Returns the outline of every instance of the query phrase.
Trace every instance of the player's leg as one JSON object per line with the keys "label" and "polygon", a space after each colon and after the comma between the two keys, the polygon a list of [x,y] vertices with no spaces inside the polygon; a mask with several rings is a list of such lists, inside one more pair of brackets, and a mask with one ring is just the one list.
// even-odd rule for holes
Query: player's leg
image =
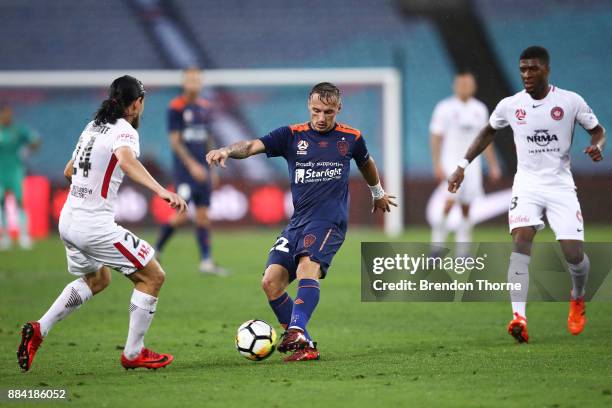
{"label": "player's leg", "polygon": [[542,219],[545,197],[541,197],[539,193],[533,192],[518,194],[514,193],[510,203],[508,219],[513,242],[513,250],[510,259],[507,276],[508,280],[517,290],[510,290],[513,318],[508,326],[508,331],[519,343],[528,342],[526,307],[529,284],[529,267],[532,243],[537,231],[545,228]]}
{"label": "player's leg", "polygon": [[462,217],[457,228],[455,236],[456,246],[455,253],[457,257],[466,257],[470,255],[470,252],[472,240],[472,230],[473,226],[469,218],[470,210],[470,203],[461,203],[461,213]]}
{"label": "player's leg", "polygon": [[516,339],[518,343],[528,342],[529,338],[527,328],[526,307],[529,284],[529,266],[532,243],[536,233],[536,229],[531,226],[525,226],[512,229],[513,248],[508,269],[508,282],[516,288],[521,288],[514,290],[510,290],[510,294],[513,316],[507,328],[509,334]]}
{"label": "player's leg", "polygon": [[159,292],[165,280],[165,274],[157,260],[153,258],[141,269],[126,276],[134,283],[134,288],[130,302],[130,318],[128,334],[121,360],[122,365],[127,369],[141,367],[154,369],[164,367],[172,362],[173,356],[169,354],[160,354],[146,348],[144,344],[144,338],[150,327],[156,310]]}
{"label": "player's leg", "polygon": [[229,274],[227,270],[214,262],[211,255],[210,243],[211,235],[210,230],[211,224],[208,211],[209,209],[207,200],[206,205],[200,205],[196,207],[196,215],[195,219],[196,231],[196,238],[200,252],[200,260],[199,269],[201,273],[222,276],[226,276]]}
{"label": "player's leg", "polygon": [[155,247],[158,258],[163,249],[169,240],[176,230],[176,229],[185,224],[188,220],[188,216],[187,212],[180,212],[176,211],[172,216],[169,221],[161,226],[159,235]]}
{"label": "player's leg", "polygon": [[69,272],[80,277],[67,285],[44,315],[37,321],[27,322],[22,329],[22,339],[17,353],[19,365],[25,371],[29,370],[37,350],[55,323],[65,318],[80,307],[94,295],[102,291],[109,285],[111,278],[109,268],[92,259],[72,245],[66,244],[66,250]]}
{"label": "player's leg", "polygon": [[[296,271],[297,267],[294,256],[296,247],[295,230],[289,227],[282,232],[277,238],[274,244],[270,250],[262,282],[262,288],[268,300],[269,304],[276,316],[278,321],[286,332],[290,323],[294,305],[294,301],[286,291],[288,286],[296,277]],[[307,341],[312,342],[311,338],[308,331],[304,331],[304,335]]]}
{"label": "player's leg", "polygon": [[475,199],[481,197],[484,193],[482,181],[482,171],[480,167],[476,166],[472,166],[466,170],[466,174],[463,184],[457,194],[457,200],[461,206],[461,219],[457,228],[455,237],[456,245],[456,255],[460,257],[466,257],[470,255],[472,239],[472,233],[473,225],[470,219],[470,213],[471,205]]}
{"label": "player's leg", "polygon": [[580,334],[583,330],[586,323],[584,298],[590,269],[590,261],[583,249],[584,233],[584,225],[580,207],[575,190],[566,192],[561,192],[550,197],[550,201],[547,207],[547,217],[560,245],[569,269],[572,283],[572,289],[570,295],[570,304],[568,318],[568,331],[574,335]]}
{"label": "player's leg", "polygon": [[18,170],[13,176],[11,189],[14,194],[17,206],[18,214],[19,242],[20,247],[23,249],[31,249],[32,244],[28,228],[28,219],[27,214],[23,205],[23,190],[24,174]]}
{"label": "player's leg", "polygon": [[446,190],[446,184],[445,180],[438,188],[444,190],[445,201],[442,209],[442,213],[432,222],[431,239],[431,243],[444,243],[446,240],[449,232],[447,224],[448,215],[453,207],[455,203],[455,196],[450,194]]}
{"label": "player's leg", "polygon": [[0,241],[0,250],[5,250],[10,248],[11,242],[8,228],[8,224],[5,209],[5,189],[2,180],[0,180],[0,228],[1,232]]}
{"label": "player's leg", "polygon": [[[272,263],[266,269],[262,281],[262,288],[268,300],[269,304],[275,315],[280,325],[287,331],[290,322],[294,305],[294,301],[286,291],[289,284],[295,277],[295,272],[293,272],[293,278],[290,279],[290,274],[286,267],[282,265]],[[309,333],[305,329],[304,334],[307,340],[311,341]]]}

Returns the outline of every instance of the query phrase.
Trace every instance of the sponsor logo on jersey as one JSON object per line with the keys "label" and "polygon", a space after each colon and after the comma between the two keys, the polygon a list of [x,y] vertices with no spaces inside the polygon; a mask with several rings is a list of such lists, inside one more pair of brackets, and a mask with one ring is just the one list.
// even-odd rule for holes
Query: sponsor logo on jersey
{"label": "sponsor logo on jersey", "polygon": [[343,156],[347,155],[349,150],[349,144],[347,141],[343,140],[337,142],[337,148],[339,153]]}
{"label": "sponsor logo on jersey", "polygon": [[328,146],[328,141],[319,141],[318,144],[319,147],[323,148],[327,148]]}
{"label": "sponsor logo on jersey", "polygon": [[526,111],[523,109],[517,109],[515,112],[515,118],[516,116],[517,120],[522,121],[525,119],[526,115]]}
{"label": "sponsor logo on jersey", "polygon": [[535,134],[531,136],[527,136],[527,142],[534,143],[542,147],[547,146],[553,141],[558,141],[557,135],[550,135],[548,130],[545,129],[535,130]]}
{"label": "sponsor logo on jersey", "polygon": [[295,171],[294,184],[308,183],[315,182],[321,182],[340,179],[342,176],[342,167],[337,167],[335,168],[327,168],[319,170],[316,170],[312,168],[296,168]]}
{"label": "sponsor logo on jersey", "polygon": [[562,108],[558,106],[554,106],[556,107],[553,107],[550,114],[553,119],[558,121],[564,118],[564,112]]}
{"label": "sponsor logo on jersey", "polygon": [[138,253],[138,255],[141,259],[145,260],[151,250],[151,247],[145,244],[143,244],[140,249]]}
{"label": "sponsor logo on jersey", "polygon": [[509,218],[509,223],[512,224],[522,223],[526,223],[530,222],[530,218],[529,216],[521,215],[510,215]]}
{"label": "sponsor logo on jersey", "polygon": [[194,119],[194,114],[192,110],[188,109],[186,109],[183,113],[183,120],[188,123],[193,121]]}
{"label": "sponsor logo on jersey", "polygon": [[313,245],[316,240],[316,236],[312,234],[309,234],[304,237],[304,247],[307,248]]}
{"label": "sponsor logo on jersey", "polygon": [[309,146],[309,143],[305,140],[299,140],[297,144],[297,150],[296,154],[301,155],[305,155],[307,154],[307,150]]}

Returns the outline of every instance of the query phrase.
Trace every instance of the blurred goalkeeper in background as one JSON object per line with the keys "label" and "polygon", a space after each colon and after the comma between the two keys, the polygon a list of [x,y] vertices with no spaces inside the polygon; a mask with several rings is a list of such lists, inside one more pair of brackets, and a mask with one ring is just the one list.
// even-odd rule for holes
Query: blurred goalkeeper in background
{"label": "blurred goalkeeper in background", "polygon": [[36,149],[40,143],[37,133],[19,125],[13,123],[13,112],[11,107],[7,105],[0,105],[0,229],[2,229],[2,235],[0,239],[0,250],[7,249],[11,246],[11,240],[8,231],[8,219],[5,209],[5,199],[7,191],[13,192],[17,202],[19,221],[19,243],[22,248],[27,249],[31,248],[31,241],[28,230],[28,222],[26,213],[23,207],[23,195],[22,188],[25,175],[25,168],[23,158],[28,152]]}
{"label": "blurred goalkeeper in background", "polygon": [[[173,153],[173,172],[175,187],[179,195],[188,202],[192,202],[195,206],[195,216],[196,236],[201,258],[199,268],[201,273],[227,276],[227,271],[217,265],[212,261],[210,248],[210,222],[208,211],[212,189],[219,182],[215,171],[210,169],[204,158],[207,152],[211,149],[212,139],[210,130],[211,116],[211,103],[200,97],[202,86],[202,78],[199,68],[187,68],[183,74],[183,93],[171,101],[168,110],[168,128],[171,146]],[[161,253],[167,242],[176,229],[188,221],[188,214],[176,212],[168,223],[162,226],[156,246],[157,254]]]}

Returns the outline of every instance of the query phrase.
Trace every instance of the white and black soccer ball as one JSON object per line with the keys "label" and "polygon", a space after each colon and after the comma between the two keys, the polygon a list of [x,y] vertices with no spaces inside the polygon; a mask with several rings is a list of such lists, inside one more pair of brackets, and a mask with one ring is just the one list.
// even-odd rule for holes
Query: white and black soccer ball
{"label": "white and black soccer ball", "polygon": [[262,360],[270,356],[276,348],[277,335],[273,327],[263,320],[249,320],[244,323],[238,328],[235,341],[236,348],[241,355],[248,359],[256,361]]}

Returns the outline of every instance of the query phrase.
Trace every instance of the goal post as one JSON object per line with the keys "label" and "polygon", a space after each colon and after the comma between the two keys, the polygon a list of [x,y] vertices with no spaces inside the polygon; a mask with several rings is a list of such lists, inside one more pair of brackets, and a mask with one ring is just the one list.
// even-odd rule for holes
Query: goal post
{"label": "goal post", "polygon": [[[233,87],[238,86],[277,86],[310,85],[324,81],[342,85],[376,85],[382,88],[382,133],[383,171],[386,191],[396,196],[399,207],[386,214],[384,220],[384,232],[393,238],[403,233],[404,219],[402,140],[401,118],[402,110],[401,87],[401,76],[395,68],[325,68],[323,69],[233,69],[203,70],[207,86]],[[182,74],[181,70],[93,70],[89,71],[0,71],[0,88],[44,88],[48,87],[67,88],[106,87],[114,79],[128,72],[141,80],[148,86],[180,86]]]}

